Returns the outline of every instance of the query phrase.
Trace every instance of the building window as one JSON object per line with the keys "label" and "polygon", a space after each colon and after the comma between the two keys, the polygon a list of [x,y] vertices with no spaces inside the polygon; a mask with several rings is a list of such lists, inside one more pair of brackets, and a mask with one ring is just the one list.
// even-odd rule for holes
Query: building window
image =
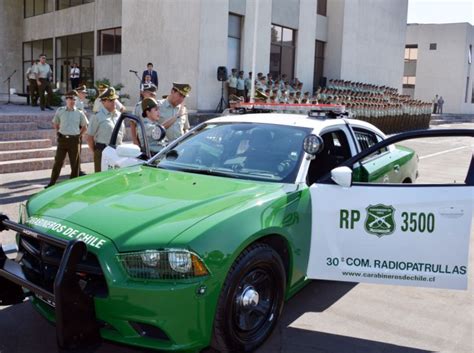
{"label": "building window", "polygon": [[417,59],[418,46],[416,45],[406,45],[405,50],[404,62],[416,61]]}
{"label": "building window", "polygon": [[[48,38],[50,39],[46,39],[28,42],[23,42],[23,76],[24,78],[27,70],[31,65],[33,61],[39,60],[39,54],[45,54],[47,59],[47,63],[53,68],[53,42],[52,38]],[[26,92],[26,88],[27,87],[23,86],[23,91]]]}
{"label": "building window", "polygon": [[40,15],[54,11],[54,0],[24,0],[24,18],[32,17],[33,16]]}
{"label": "building window", "polygon": [[229,14],[228,29],[228,41],[227,64],[228,69],[236,68],[238,71],[240,68],[241,42],[241,38],[242,22],[243,18],[240,16],[232,14]]}
{"label": "building window", "polygon": [[416,76],[404,76],[403,79],[403,88],[414,88],[416,83]]}
{"label": "building window", "polygon": [[271,42],[270,65],[270,72],[276,80],[281,75],[286,74],[288,78],[294,78],[295,47],[296,39],[296,31],[292,29],[283,27],[276,25],[272,25],[271,32]]}
{"label": "building window", "polygon": [[108,29],[100,30],[98,33],[98,55],[102,55],[121,54],[121,27],[117,28]]}
{"label": "building window", "polygon": [[94,0],[56,0],[56,9],[59,10],[65,9],[71,7],[80,5],[88,3],[94,2]]}
{"label": "building window", "polygon": [[327,0],[318,0],[317,3],[317,13],[318,15],[327,16]]}
{"label": "building window", "polygon": [[430,43],[429,48],[429,50],[436,50],[437,48],[437,43]]}
{"label": "building window", "polygon": [[468,64],[471,64],[472,62],[472,45],[469,45],[468,56]]}
{"label": "building window", "polygon": [[325,86],[325,84],[323,76],[324,62],[325,42],[320,41],[316,40],[315,49],[315,60],[314,64],[313,85],[313,91],[315,91],[316,90],[318,86]]}
{"label": "building window", "polygon": [[64,92],[69,90],[71,85],[69,78],[70,70],[74,63],[76,63],[80,70],[80,84],[84,84],[89,87],[93,87],[94,73],[94,32],[87,32],[84,33],[60,37],[56,38],[56,79],[60,84],[60,89]]}

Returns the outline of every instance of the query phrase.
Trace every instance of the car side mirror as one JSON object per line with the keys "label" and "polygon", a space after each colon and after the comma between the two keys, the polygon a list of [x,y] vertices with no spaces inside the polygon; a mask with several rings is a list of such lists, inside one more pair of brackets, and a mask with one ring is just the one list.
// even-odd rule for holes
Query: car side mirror
{"label": "car side mirror", "polygon": [[338,167],[332,170],[331,171],[331,179],[337,184],[343,187],[350,187],[352,184],[352,171],[349,167],[345,166],[346,167]]}
{"label": "car side mirror", "polygon": [[123,157],[136,158],[140,156],[142,152],[141,153],[140,147],[134,144],[121,144],[116,147],[116,152],[119,157]]}

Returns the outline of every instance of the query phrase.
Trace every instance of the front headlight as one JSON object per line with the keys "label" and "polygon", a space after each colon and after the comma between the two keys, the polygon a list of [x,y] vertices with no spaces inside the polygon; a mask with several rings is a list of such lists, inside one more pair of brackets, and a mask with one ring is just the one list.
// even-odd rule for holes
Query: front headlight
{"label": "front headlight", "polygon": [[161,250],[148,250],[137,252],[123,253],[117,255],[118,260],[122,265],[130,277],[135,279],[150,280],[155,280],[159,279],[166,280],[186,279],[204,276],[208,275],[209,273],[202,260],[194,253],[184,249],[165,249]]}

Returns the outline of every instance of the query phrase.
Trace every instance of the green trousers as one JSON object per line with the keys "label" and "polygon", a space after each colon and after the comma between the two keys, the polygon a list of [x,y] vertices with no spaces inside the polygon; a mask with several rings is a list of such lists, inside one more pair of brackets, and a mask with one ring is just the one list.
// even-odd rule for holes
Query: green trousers
{"label": "green trousers", "polygon": [[74,178],[79,175],[80,165],[79,143],[80,143],[79,135],[72,135],[68,137],[64,135],[58,134],[57,147],[54,165],[52,170],[51,179],[49,185],[54,185],[59,176],[67,154],[69,157],[71,172],[70,178]]}
{"label": "green trousers", "polygon": [[[39,86],[38,84],[38,89],[40,100],[40,104],[41,108],[45,109],[45,105],[49,107],[51,106],[52,102],[52,95],[53,95],[50,82],[48,80],[44,79],[40,79],[41,84]],[[47,97],[45,97],[45,92],[47,93]]]}

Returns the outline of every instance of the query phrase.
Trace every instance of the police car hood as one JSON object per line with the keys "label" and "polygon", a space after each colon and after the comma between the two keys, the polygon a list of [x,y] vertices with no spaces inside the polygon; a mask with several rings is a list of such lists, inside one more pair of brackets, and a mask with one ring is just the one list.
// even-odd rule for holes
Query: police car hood
{"label": "police car hood", "polygon": [[61,183],[34,196],[28,203],[28,212],[30,217],[39,217],[52,218],[70,223],[112,240],[120,251],[138,250],[149,247],[166,246],[177,236],[195,224],[220,211],[234,207],[245,208],[255,204],[255,199],[274,193],[276,197],[282,193],[282,184],[262,182],[165,170],[147,166],[137,166],[85,176]]}

